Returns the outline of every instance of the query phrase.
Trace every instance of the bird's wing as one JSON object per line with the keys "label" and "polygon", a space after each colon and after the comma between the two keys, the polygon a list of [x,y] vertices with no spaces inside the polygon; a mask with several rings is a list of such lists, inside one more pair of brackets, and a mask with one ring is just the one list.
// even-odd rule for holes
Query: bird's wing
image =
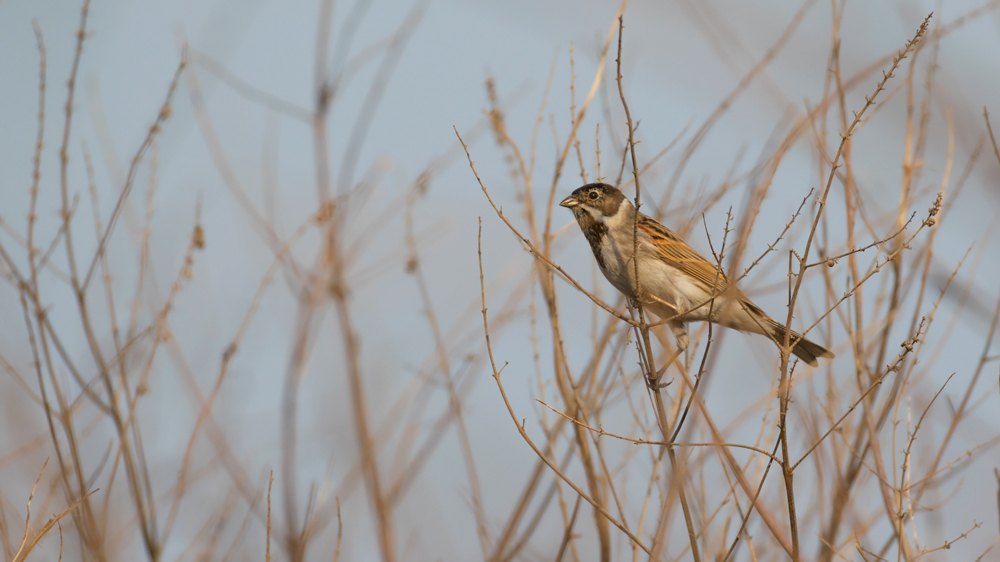
{"label": "bird's wing", "polygon": [[650,217],[640,214],[638,225],[639,231],[648,237],[658,256],[668,265],[692,277],[705,286],[706,292],[711,292],[711,287],[715,286],[718,294],[729,288],[729,282],[724,273],[718,270],[716,266],[702,257],[678,236]]}

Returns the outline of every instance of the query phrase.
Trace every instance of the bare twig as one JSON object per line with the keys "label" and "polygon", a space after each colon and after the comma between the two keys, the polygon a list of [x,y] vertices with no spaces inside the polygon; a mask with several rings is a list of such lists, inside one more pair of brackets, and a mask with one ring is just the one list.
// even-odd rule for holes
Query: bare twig
{"label": "bare twig", "polygon": [[481,236],[481,219],[480,219],[478,252],[479,260],[481,294],[483,306],[482,311],[485,338],[493,376],[497,384],[509,414],[522,437],[543,462],[565,482],[581,497],[589,503],[604,517],[628,536],[630,540],[648,554],[652,554],[650,549],[646,546],[630,531],[574,483],[540,450],[526,432],[523,422],[519,422],[507,397],[500,378],[501,369],[497,369],[490,340],[487,310],[485,303],[485,292],[484,277],[482,265]]}
{"label": "bare twig", "polygon": [[[635,130],[623,89],[621,68],[624,21],[623,15],[619,15],[619,34],[616,67],[617,73],[616,78],[620,99],[627,120],[628,135],[626,148],[631,157],[633,180],[635,184],[635,212],[633,226],[633,262],[635,286],[632,304],[637,312],[639,319],[638,326],[633,325],[640,336],[643,347],[637,346],[649,390],[653,396],[657,417],[669,459],[688,534],[692,556],[695,562],[701,562],[697,538],[685,489],[685,467],[678,464],[675,453],[671,445],[673,438],[662,396],[661,375],[656,369],[642,303],[643,293],[639,272],[638,231],[639,212],[641,207],[641,195],[640,176],[635,151]],[[668,502],[664,502],[661,518],[654,540],[652,559],[660,558],[665,547],[666,518]]]}

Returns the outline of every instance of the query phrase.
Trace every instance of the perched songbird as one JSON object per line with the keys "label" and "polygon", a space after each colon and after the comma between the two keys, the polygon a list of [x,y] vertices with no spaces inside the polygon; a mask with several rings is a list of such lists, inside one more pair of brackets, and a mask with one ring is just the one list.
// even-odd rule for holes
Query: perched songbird
{"label": "perched songbird", "polygon": [[[602,272],[612,285],[634,302],[636,296],[634,226],[638,213],[637,244],[640,301],[644,310],[652,312],[667,322],[675,336],[679,350],[686,349],[688,342],[685,321],[709,321],[742,331],[766,335],[783,345],[786,327],[767,315],[730,282],[723,272],[696,252],[678,236],[652,218],[637,212],[632,203],[615,187],[602,183],[592,183],[578,188],[559,204],[571,210],[589,243]],[[792,349],[793,354],[814,367],[817,357],[833,358],[834,353],[792,331],[791,341],[799,340]]]}

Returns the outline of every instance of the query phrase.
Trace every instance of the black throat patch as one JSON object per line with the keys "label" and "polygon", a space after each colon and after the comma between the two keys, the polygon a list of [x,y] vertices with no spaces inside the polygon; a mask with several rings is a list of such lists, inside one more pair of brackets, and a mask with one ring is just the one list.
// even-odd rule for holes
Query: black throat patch
{"label": "black throat patch", "polygon": [[605,238],[609,233],[607,226],[593,217],[590,212],[583,209],[575,208],[574,211],[577,221],[592,249],[592,251],[602,270],[605,266],[601,248],[602,244]]}

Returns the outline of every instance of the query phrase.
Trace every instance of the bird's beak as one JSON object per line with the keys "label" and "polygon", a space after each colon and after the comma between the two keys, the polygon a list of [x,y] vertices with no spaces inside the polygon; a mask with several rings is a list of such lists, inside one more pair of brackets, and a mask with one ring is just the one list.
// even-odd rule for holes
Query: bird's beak
{"label": "bird's beak", "polygon": [[574,207],[580,204],[578,202],[572,195],[563,200],[559,205],[563,207],[570,208]]}

